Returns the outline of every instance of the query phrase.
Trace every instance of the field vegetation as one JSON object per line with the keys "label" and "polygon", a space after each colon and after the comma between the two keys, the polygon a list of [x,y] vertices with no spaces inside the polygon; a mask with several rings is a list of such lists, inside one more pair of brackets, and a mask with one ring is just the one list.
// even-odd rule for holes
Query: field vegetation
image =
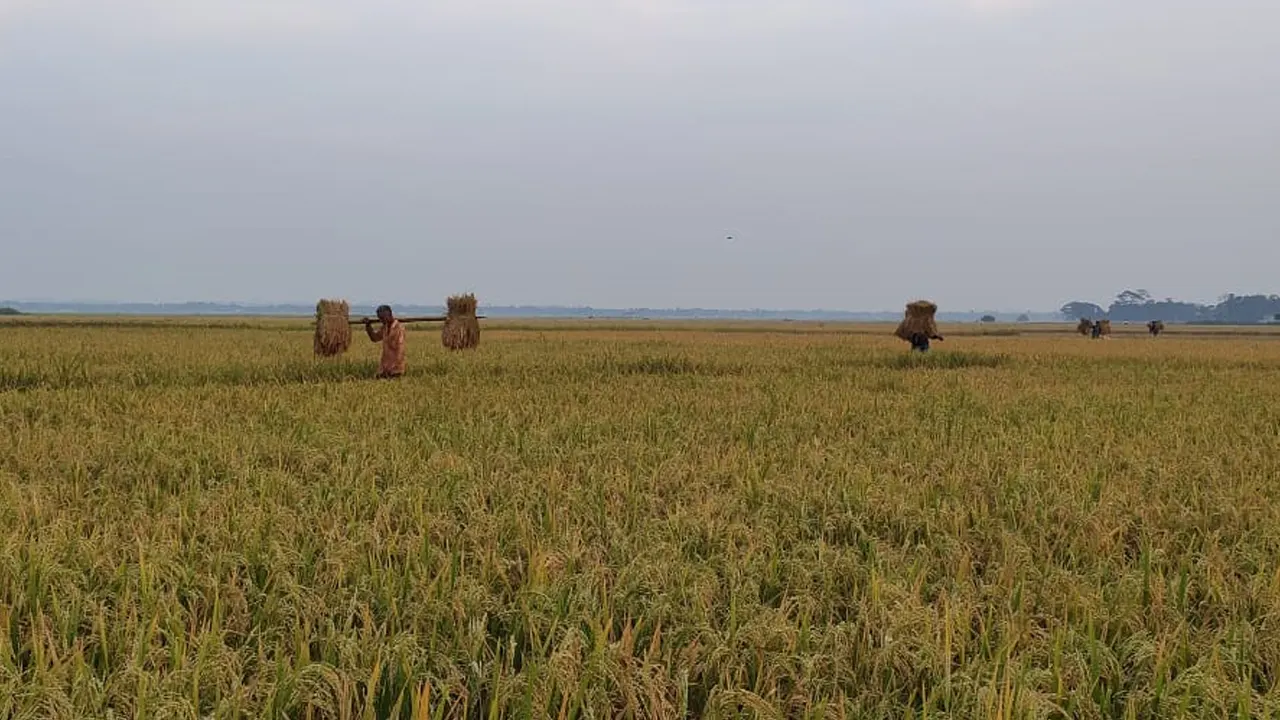
{"label": "field vegetation", "polygon": [[24,319],[0,321],[0,717],[555,718],[655,717],[1274,718],[1280,711],[1280,335],[1266,329],[1172,328],[1158,339],[1118,324],[1114,340],[1081,339],[1070,326],[949,326],[929,356],[911,356],[885,325],[489,321],[477,351],[446,353],[436,328],[409,331],[409,374],[399,382],[372,381],[378,349],[360,337],[344,359],[316,361],[306,320]]}

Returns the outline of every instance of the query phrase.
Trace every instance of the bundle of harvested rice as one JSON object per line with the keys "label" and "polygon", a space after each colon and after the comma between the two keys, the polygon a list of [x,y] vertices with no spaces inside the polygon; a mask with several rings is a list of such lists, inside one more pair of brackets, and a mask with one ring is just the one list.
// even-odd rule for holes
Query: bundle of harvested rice
{"label": "bundle of harvested rice", "polygon": [[1162,320],[1153,320],[1148,323],[1148,329],[1150,334],[1154,337],[1159,335],[1166,328]]}
{"label": "bundle of harvested rice", "polygon": [[478,302],[473,294],[450,296],[447,301],[447,309],[448,313],[443,325],[441,337],[443,346],[451,350],[471,349],[477,347],[480,339],[480,327],[476,314]]}
{"label": "bundle of harvested rice", "polygon": [[314,351],[317,356],[328,357],[340,355],[348,350],[351,344],[352,334],[349,319],[350,308],[347,301],[323,299],[316,304],[316,324],[314,338]]}
{"label": "bundle of harvested rice", "polygon": [[1085,318],[1081,318],[1077,326],[1077,332],[1083,336],[1088,336],[1093,328],[1093,322],[1090,320]]}
{"label": "bundle of harvested rice", "polygon": [[897,327],[894,333],[896,337],[905,341],[910,341],[913,335],[922,334],[929,339],[939,335],[935,320],[937,305],[931,302],[922,300],[909,303],[906,307],[904,318]]}
{"label": "bundle of harvested rice", "polygon": [[1104,337],[1110,336],[1112,332],[1111,323],[1109,319],[1098,320],[1098,324],[1100,329],[1100,335]]}

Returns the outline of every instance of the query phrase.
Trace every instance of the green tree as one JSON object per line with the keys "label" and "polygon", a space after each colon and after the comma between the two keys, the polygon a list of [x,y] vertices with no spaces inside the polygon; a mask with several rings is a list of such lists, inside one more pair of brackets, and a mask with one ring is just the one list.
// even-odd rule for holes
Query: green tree
{"label": "green tree", "polygon": [[1065,320],[1073,321],[1081,319],[1097,319],[1105,316],[1106,312],[1102,307],[1095,304],[1081,301],[1073,301],[1065,304],[1060,308],[1059,312]]}

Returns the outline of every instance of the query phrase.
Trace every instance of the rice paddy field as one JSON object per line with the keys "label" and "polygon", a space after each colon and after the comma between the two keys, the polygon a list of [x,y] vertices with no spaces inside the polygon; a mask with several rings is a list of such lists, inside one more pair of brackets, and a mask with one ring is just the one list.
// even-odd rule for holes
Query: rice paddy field
{"label": "rice paddy field", "polygon": [[926,357],[911,356],[887,326],[487,321],[478,351],[447,354],[432,328],[409,332],[409,375],[398,382],[372,381],[378,349],[362,337],[343,360],[314,360],[307,320],[22,319],[0,323],[0,718],[822,718],[1239,718],[1280,716],[1280,335],[1266,329],[1174,329],[1154,340],[1135,326],[1094,342],[1063,326],[942,327],[947,338]]}

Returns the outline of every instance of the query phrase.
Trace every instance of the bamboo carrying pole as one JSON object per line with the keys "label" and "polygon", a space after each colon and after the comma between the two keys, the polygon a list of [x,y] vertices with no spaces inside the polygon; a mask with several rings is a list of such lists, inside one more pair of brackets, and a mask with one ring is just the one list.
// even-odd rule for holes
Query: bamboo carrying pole
{"label": "bamboo carrying pole", "polygon": [[[423,322],[442,322],[448,319],[448,316],[440,315],[442,316],[426,316],[404,317],[398,317],[395,319],[402,323]],[[376,323],[381,321],[376,318],[364,318],[357,320],[355,319],[349,320],[349,324],[354,325],[362,324],[366,322]],[[483,319],[487,316],[481,315],[476,315],[477,319]]]}
{"label": "bamboo carrying pole", "polygon": [[[316,356],[327,357],[341,355],[349,349],[352,341],[351,327],[368,323],[381,322],[374,318],[364,317],[357,319],[350,318],[349,304],[345,300],[325,299],[317,303],[314,339],[314,348]],[[478,344],[480,331],[477,321],[487,316],[475,314],[477,304],[473,294],[448,297],[446,304],[450,313],[446,315],[401,317],[396,319],[403,323],[430,322],[442,322],[442,343],[448,349],[471,349]]]}

